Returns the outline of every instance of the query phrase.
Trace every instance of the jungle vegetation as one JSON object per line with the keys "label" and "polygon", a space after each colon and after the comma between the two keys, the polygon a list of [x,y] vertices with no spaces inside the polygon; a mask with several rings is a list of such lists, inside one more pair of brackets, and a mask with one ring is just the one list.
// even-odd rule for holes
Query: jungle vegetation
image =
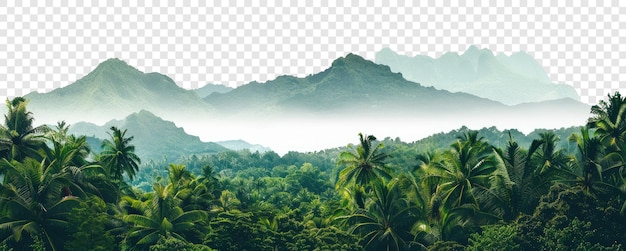
{"label": "jungle vegetation", "polygon": [[528,143],[516,142],[515,133],[499,134],[500,144],[492,143],[477,131],[462,130],[447,142],[433,142],[437,147],[425,150],[399,140],[358,133],[358,145],[307,153],[291,152],[281,156],[273,152],[227,151],[212,154],[187,156],[176,163],[169,163],[165,160],[142,160],[135,154],[134,137],[123,128],[111,127],[108,139],[101,144],[101,149],[91,149],[85,136],[67,134],[69,124],[60,121],[56,126],[33,126],[34,116],[27,108],[28,101],[19,97],[6,102],[8,110],[0,129],[0,250],[367,250],[623,250],[626,237],[626,99],[616,92],[591,108],[589,122],[564,138],[549,129],[539,133]]}

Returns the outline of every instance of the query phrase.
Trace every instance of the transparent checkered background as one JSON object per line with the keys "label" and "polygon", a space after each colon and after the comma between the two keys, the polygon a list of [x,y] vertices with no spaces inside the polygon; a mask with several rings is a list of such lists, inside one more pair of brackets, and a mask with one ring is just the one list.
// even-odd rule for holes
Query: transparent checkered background
{"label": "transparent checkered background", "polygon": [[322,71],[335,59],[351,52],[372,60],[380,49],[388,47],[401,54],[437,57],[448,51],[462,52],[472,45],[508,54],[519,51],[527,51],[543,65],[553,81],[573,85],[584,102],[594,104],[612,91],[626,90],[626,46],[626,13],[626,2],[617,0],[594,3],[563,1],[528,1],[523,6],[515,1],[462,1],[451,6],[445,1],[350,1],[331,1],[323,4],[312,1],[226,1],[163,1],[148,5],[143,1],[71,1],[0,1],[0,99],[36,91],[43,92],[70,84],[95,68],[97,64],[109,58],[117,57],[145,72],[160,72],[173,78],[183,88],[195,88],[211,83],[237,86],[253,81],[265,82],[281,75],[304,76]]}

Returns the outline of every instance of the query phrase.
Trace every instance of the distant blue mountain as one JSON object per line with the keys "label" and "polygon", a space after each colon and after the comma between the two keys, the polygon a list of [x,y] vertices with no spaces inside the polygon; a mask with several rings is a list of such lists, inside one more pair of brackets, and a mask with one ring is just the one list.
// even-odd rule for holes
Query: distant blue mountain
{"label": "distant blue mountain", "polygon": [[235,89],[224,85],[212,84],[208,83],[210,84],[203,85],[205,86],[192,90],[199,96],[197,97],[203,98],[213,93],[226,93]]}
{"label": "distant blue mountain", "polygon": [[454,92],[462,92],[497,101],[508,105],[512,105],[531,102],[537,102],[567,98],[580,100],[579,96],[572,86],[564,84],[556,84],[551,81],[541,65],[528,54],[524,52],[518,52],[509,56],[502,54],[495,55],[487,49],[480,49],[471,45],[463,54],[448,52],[438,58],[433,58],[426,56],[418,55],[411,57],[400,55],[388,48],[383,49],[376,54],[376,63],[388,65],[392,71],[401,73],[405,79],[425,85]]}

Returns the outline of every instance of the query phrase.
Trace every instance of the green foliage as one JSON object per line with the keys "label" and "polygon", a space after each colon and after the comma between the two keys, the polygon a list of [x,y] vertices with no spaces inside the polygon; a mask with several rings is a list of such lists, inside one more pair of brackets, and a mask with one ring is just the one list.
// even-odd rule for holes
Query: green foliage
{"label": "green foliage", "polygon": [[254,220],[252,213],[244,213],[236,211],[221,212],[214,218],[210,222],[211,231],[206,237],[204,244],[212,248],[219,250],[243,250],[247,251],[258,250],[272,250],[274,246],[269,230],[261,226],[258,220]]}
{"label": "green foliage", "polygon": [[327,227],[325,228],[321,228],[305,229],[295,235],[294,239],[295,241],[289,246],[291,250],[310,250],[314,251],[331,250],[359,251],[363,249],[359,246],[357,237],[353,235],[334,227]]}
{"label": "green foliage", "polygon": [[506,186],[508,179],[505,168],[501,165],[489,144],[483,141],[476,131],[470,131],[459,137],[457,141],[451,145],[451,149],[438,156],[432,156],[429,160],[423,159],[423,170],[417,170],[423,173],[422,186],[432,193],[428,196],[429,219],[432,233],[438,240],[454,240],[465,244],[469,235],[477,226],[494,222],[500,219],[507,202]]}
{"label": "green foliage", "polygon": [[484,251],[515,250],[520,250],[520,246],[517,239],[517,229],[515,225],[487,225],[482,227],[482,233],[474,233],[470,235],[469,244],[466,250],[475,251],[479,251],[486,250]]}
{"label": "green foliage", "polygon": [[132,207],[140,213],[136,214],[132,213],[124,216],[124,220],[132,225],[127,237],[127,243],[134,249],[142,249],[154,244],[164,236],[170,236],[182,240],[193,240],[194,234],[201,229],[202,223],[206,221],[207,215],[206,211],[198,210],[184,211],[178,204],[178,200],[174,197],[173,190],[171,183],[166,186],[156,183],[154,186],[154,192],[150,195],[153,197],[144,202],[125,197],[124,199],[129,202]]}
{"label": "green foliage", "polygon": [[26,158],[23,163],[14,160],[10,162],[5,159],[0,160],[0,168],[4,174],[4,181],[0,188],[1,199],[0,206],[2,213],[0,217],[0,232],[2,240],[11,238],[11,246],[18,247],[23,247],[37,240],[41,241],[46,248],[56,249],[62,247],[67,227],[67,213],[78,204],[78,200],[72,196],[63,196],[63,188],[68,186],[72,183],[69,178],[67,173],[55,170],[43,162],[39,162],[30,158]]}
{"label": "green foliage", "polygon": [[[545,249],[548,244],[550,249],[575,249],[579,247],[606,247],[623,246],[626,239],[626,227],[621,223],[626,221],[626,217],[620,214],[619,209],[620,204],[615,198],[608,200],[600,200],[578,187],[570,187],[560,184],[552,187],[549,193],[543,197],[541,202],[533,215],[520,218],[517,222],[522,249]],[[552,237],[559,237],[562,241],[550,241],[546,239],[548,234]]]}
{"label": "green foliage", "polygon": [[[620,120],[625,101],[617,93],[609,103],[595,107],[589,125],[568,136],[562,136],[571,129],[537,131],[531,140],[512,131],[506,135],[493,128],[476,131],[465,129],[456,133],[452,141],[424,152],[417,143],[403,143],[398,139],[377,141],[375,137],[359,134],[360,145],[309,153],[290,152],[282,157],[273,152],[227,151],[209,155],[190,155],[173,164],[166,159],[146,161],[140,170],[131,136],[124,130],[112,128],[111,139],[104,142],[104,151],[94,159],[86,137],[68,135],[68,126],[61,121],[53,131],[32,131],[33,140],[45,143],[16,155],[8,154],[21,147],[6,138],[7,126],[0,128],[0,174],[0,249],[7,250],[351,250],[554,250],[621,250],[626,239],[626,172],[624,168],[626,152],[623,148]],[[9,104],[16,110],[5,119],[27,127],[32,118],[25,108],[27,102],[17,99]],[[351,57],[335,63],[336,70],[350,70],[346,65],[357,59]],[[137,179],[134,187],[122,181],[124,176]]]}
{"label": "green foliage", "polygon": [[4,125],[0,125],[0,158],[5,158],[10,161],[11,160],[21,161],[28,157],[40,160],[39,150],[43,149],[45,144],[44,133],[50,129],[46,126],[33,127],[34,118],[31,112],[26,109],[28,101],[21,97],[15,97],[12,101],[6,100],[6,105],[9,113],[5,115]]}
{"label": "green foliage", "polygon": [[[581,127],[573,127],[549,130],[545,129],[537,129],[531,132],[527,135],[515,129],[505,130],[500,131],[495,127],[477,129],[479,135],[483,137],[485,141],[498,148],[505,148],[508,144],[510,138],[509,135],[521,146],[529,146],[533,140],[537,139],[541,133],[550,131],[556,134],[558,138],[565,139],[570,135],[580,130]],[[417,152],[427,152],[446,148],[451,144],[457,140],[458,136],[473,130],[465,126],[462,127],[448,132],[437,133],[406,145],[411,149],[413,149]],[[567,141],[557,142],[557,147],[567,149],[569,146]],[[391,146],[386,140],[385,144]]]}
{"label": "green foliage", "polygon": [[352,225],[351,230],[352,233],[359,234],[362,238],[361,242],[366,250],[406,250],[410,245],[414,237],[411,233],[412,222],[415,222],[416,218],[413,209],[406,199],[404,200],[403,195],[396,185],[396,181],[392,180],[390,183],[381,182],[373,184],[372,193],[363,209],[358,209],[353,213],[344,217],[338,217],[347,223]]}
{"label": "green foliage", "polygon": [[428,247],[428,251],[464,251],[466,248],[462,245],[454,241],[438,241]]}
{"label": "green foliage", "polygon": [[591,111],[592,116],[588,122],[588,127],[596,129],[596,134],[599,135],[601,141],[612,150],[617,150],[621,149],[626,139],[626,97],[622,97],[620,93],[616,92],[614,95],[608,94],[608,101],[602,100],[596,105],[592,106]]}
{"label": "green foliage", "polygon": [[156,244],[150,246],[149,251],[169,251],[173,250],[182,251],[215,251],[209,247],[199,244],[195,244],[191,243],[169,236],[160,238]]}
{"label": "green foliage", "polygon": [[71,233],[65,245],[65,250],[90,250],[99,251],[114,250],[116,246],[114,236],[105,228],[111,225],[112,220],[106,211],[106,205],[99,197],[91,196],[80,202],[78,207],[72,209],[68,215],[68,232]]}
{"label": "green foliage", "polygon": [[604,246],[599,243],[594,242],[596,231],[593,227],[591,222],[585,222],[581,221],[576,217],[571,220],[564,216],[563,216],[553,219],[554,222],[544,229],[544,235],[539,237],[540,242],[546,250],[556,250],[560,251],[573,250],[612,250],[617,251],[622,250],[621,244],[614,243],[610,246]]}

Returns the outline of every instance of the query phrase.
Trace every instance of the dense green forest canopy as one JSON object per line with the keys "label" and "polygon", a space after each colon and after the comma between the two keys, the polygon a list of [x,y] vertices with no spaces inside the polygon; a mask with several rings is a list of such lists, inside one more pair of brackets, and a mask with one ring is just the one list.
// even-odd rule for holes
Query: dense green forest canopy
{"label": "dense green forest canopy", "polygon": [[626,101],[618,92],[591,108],[589,122],[583,127],[541,131],[528,135],[512,130],[501,132],[492,127],[477,131],[464,128],[411,143],[389,138],[379,140],[375,136],[358,133],[359,144],[307,153],[291,152],[281,156],[271,151],[262,153],[246,150],[187,156],[174,163],[164,160],[141,160],[136,154],[133,135],[123,128],[111,127],[106,140],[97,145],[85,136],[68,134],[69,125],[61,121],[54,127],[33,127],[34,116],[27,108],[28,101],[19,97],[5,102],[8,109],[0,134],[0,249],[5,250],[573,250],[623,250],[626,238]]}

